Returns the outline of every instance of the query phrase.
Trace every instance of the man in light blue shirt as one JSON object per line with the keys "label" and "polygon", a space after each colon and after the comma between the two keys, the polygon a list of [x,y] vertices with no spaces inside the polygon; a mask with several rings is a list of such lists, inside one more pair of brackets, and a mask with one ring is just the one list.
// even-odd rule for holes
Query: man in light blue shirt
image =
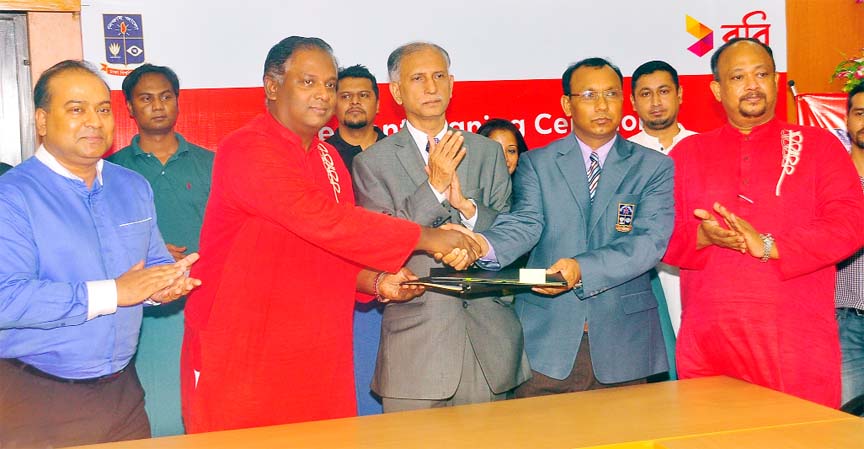
{"label": "man in light blue shirt", "polygon": [[135,353],[144,301],[169,302],[185,294],[200,283],[184,274],[198,254],[175,263],[166,249],[157,227],[152,191],[143,177],[101,159],[113,140],[114,121],[108,87],[91,66],[79,61],[64,61],[43,72],[34,90],[36,127],[43,143],[34,156],[0,179],[0,381],[0,446],[22,447],[75,445],[150,437],[150,430],[143,404],[143,392],[130,361]]}

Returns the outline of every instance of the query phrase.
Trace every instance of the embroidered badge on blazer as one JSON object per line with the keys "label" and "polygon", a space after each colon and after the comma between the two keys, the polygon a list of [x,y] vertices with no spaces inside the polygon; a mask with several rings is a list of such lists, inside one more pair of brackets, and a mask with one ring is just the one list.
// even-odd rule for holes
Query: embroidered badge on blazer
{"label": "embroidered badge on blazer", "polygon": [[618,211],[615,229],[620,232],[631,232],[633,228],[633,222],[636,205],[628,203],[618,203]]}

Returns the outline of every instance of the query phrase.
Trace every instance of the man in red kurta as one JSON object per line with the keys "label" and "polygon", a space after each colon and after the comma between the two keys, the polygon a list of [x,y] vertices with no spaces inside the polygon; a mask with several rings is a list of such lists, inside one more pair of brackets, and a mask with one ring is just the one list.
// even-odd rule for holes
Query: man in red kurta
{"label": "man in red kurta", "polygon": [[414,249],[444,253],[453,248],[468,248],[467,238],[458,232],[426,229],[412,223],[355,207],[349,174],[335,149],[317,138],[318,129],[331,117],[335,103],[336,65],[329,45],[318,38],[288,37],[270,50],[265,65],[264,83],[268,111],[225,138],[217,150],[210,197],[201,234],[201,251],[210,262],[197,267],[195,275],[204,281],[200,293],[188,299],[181,371],[183,411],[187,432],[199,432],[351,416],[356,414],[352,361],[351,325],[355,287],[379,295],[385,285],[398,286],[400,274],[379,276],[362,267],[395,273]]}
{"label": "man in red kurta", "polygon": [[864,200],[857,177],[840,142],[822,129],[786,124],[774,118],[778,78],[770,48],[755,39],[734,39],[717,50],[712,59],[712,92],[724,107],[730,123],[717,130],[684,139],[671,155],[676,164],[675,185],[676,225],[664,261],[681,267],[683,315],[677,350],[679,376],[683,378],[725,374],[833,407],[840,406],[840,353],[833,307],[835,263],[852,253],[864,240]]}

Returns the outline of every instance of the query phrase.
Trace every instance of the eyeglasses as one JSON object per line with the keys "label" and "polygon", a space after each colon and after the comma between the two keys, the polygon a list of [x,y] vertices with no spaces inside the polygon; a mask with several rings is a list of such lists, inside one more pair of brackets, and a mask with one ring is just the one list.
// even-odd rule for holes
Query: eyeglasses
{"label": "eyeglasses", "polygon": [[589,90],[577,93],[573,93],[569,95],[571,98],[575,96],[579,98],[579,100],[585,103],[592,103],[598,101],[601,97],[610,102],[623,101],[623,92],[619,89],[611,89],[600,92]]}

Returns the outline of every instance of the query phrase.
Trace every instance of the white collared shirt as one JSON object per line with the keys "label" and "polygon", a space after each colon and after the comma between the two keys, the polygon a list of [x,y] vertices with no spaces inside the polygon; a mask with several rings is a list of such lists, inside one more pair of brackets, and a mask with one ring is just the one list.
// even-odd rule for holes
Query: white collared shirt
{"label": "white collared shirt", "polygon": [[[74,174],[60,163],[53,154],[52,154],[41,144],[34,155],[40,162],[41,162],[54,172],[66,178],[83,181],[85,180]],[[104,163],[104,160],[100,158],[96,165],[96,179],[100,185],[103,185],[102,176],[102,171]]]}
{"label": "white collared shirt", "polygon": [[628,139],[630,141],[660,152],[667,155],[674,147],[678,143],[685,138],[698,133],[686,129],[678,122],[678,127],[679,131],[677,135],[673,137],[672,143],[668,148],[664,148],[657,137],[652,136],[646,133],[644,130]]}
{"label": "white collared shirt", "polygon": [[[419,130],[413,126],[410,122],[406,120],[406,127],[414,140],[424,161],[424,163],[428,165],[429,153],[425,150],[428,143],[428,135],[424,132]],[[433,137],[440,141],[448,129],[446,120],[442,129]]]}

